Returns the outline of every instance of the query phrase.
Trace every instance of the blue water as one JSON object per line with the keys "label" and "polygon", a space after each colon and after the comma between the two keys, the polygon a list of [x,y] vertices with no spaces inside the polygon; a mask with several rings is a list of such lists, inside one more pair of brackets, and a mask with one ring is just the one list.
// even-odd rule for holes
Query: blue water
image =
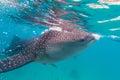
{"label": "blue water", "polygon": [[[120,46],[120,42],[114,40],[119,40],[120,32],[119,28],[120,24],[119,25],[119,20],[110,21],[103,23],[97,23],[97,21],[108,20],[115,18],[119,15],[120,11],[119,10],[120,5],[106,5],[110,7],[109,9],[93,9],[83,4],[81,7],[78,5],[73,6],[71,10],[68,7],[68,11],[69,11],[75,10],[76,14],[77,12],[79,13],[84,10],[88,15],[88,18],[82,18],[87,20],[87,24],[84,25],[89,32],[96,33],[103,36],[103,37],[98,40],[94,43],[84,50],[79,54],[75,56],[56,63],[55,62],[56,67],[49,65],[44,65],[40,63],[34,62],[31,63],[19,68],[9,72],[4,73],[0,73],[0,80],[120,80],[120,62],[119,64],[120,58],[120,52],[119,50]],[[0,51],[2,51],[8,46],[11,41],[11,40],[14,35],[17,35],[23,39],[31,38],[37,36],[41,35],[41,32],[48,28],[43,25],[37,24],[33,22],[28,21],[22,18],[21,16],[25,15],[24,11],[22,12],[21,13],[22,9],[19,10],[18,8],[7,5],[1,1],[0,2]],[[44,7],[49,7],[45,4],[42,4],[42,5],[43,10],[38,12],[45,16],[47,16],[42,14],[43,11],[46,15],[48,10]],[[35,10],[35,11],[26,11],[26,14],[31,13],[29,14],[36,13],[36,11],[36,9],[31,8],[31,10]],[[88,1],[88,3],[96,3],[97,5],[97,1]],[[118,38],[114,39],[110,36],[113,35],[118,36],[116,37]],[[56,4],[52,3],[47,3],[51,5],[49,6],[53,6]],[[13,16],[17,16],[17,18],[11,18],[10,15]],[[25,2],[21,0],[20,3],[23,4],[21,3],[27,4],[25,3]],[[109,29],[115,29],[113,28],[117,28],[117,30],[110,31],[112,30]],[[0,57],[3,58],[2,56],[5,54],[1,54]],[[15,4],[9,3],[10,5],[14,5]],[[62,3],[63,7],[59,7],[63,9],[64,6]],[[66,0],[70,2],[72,0]],[[34,17],[36,16],[32,15],[30,16]],[[20,21],[16,21],[16,19],[18,20]],[[78,24],[77,21],[76,24]],[[42,20],[44,19],[39,19]]]}

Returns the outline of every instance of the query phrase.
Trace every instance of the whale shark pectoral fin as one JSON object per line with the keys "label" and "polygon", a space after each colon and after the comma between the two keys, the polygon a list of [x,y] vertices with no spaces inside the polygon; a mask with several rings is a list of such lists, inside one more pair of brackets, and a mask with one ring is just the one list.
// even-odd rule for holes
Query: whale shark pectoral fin
{"label": "whale shark pectoral fin", "polygon": [[22,54],[17,54],[11,57],[7,58],[3,60],[0,60],[0,73],[9,71],[17,68],[22,66],[23,65],[24,65],[34,60],[35,59],[35,55],[30,53],[29,54],[25,54],[21,53]]}
{"label": "whale shark pectoral fin", "polygon": [[50,64],[52,67],[57,68],[57,65],[55,64]]}

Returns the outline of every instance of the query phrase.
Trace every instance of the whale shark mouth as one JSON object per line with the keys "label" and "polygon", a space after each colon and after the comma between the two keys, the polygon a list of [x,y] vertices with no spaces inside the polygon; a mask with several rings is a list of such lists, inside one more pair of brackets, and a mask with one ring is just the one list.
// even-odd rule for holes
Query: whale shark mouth
{"label": "whale shark mouth", "polygon": [[96,40],[95,39],[95,37],[93,36],[89,36],[85,39],[88,41]]}

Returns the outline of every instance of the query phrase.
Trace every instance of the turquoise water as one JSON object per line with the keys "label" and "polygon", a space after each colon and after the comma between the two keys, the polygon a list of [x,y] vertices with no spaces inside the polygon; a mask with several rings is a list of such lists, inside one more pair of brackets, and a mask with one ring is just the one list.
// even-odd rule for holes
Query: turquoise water
{"label": "turquoise water", "polygon": [[[87,6],[85,5],[93,3],[97,4],[101,4],[96,1],[89,1],[85,0],[86,3],[81,6],[75,3],[76,4],[70,4],[74,7],[67,7],[63,4],[56,5],[54,2],[49,2],[47,4],[43,4],[39,3],[39,8],[42,8],[41,12],[34,7],[31,7],[33,3],[27,4],[27,3],[23,1],[19,1],[20,3],[16,3],[16,5],[12,3],[11,2],[13,1],[9,2],[0,1],[0,47],[0,51],[3,51],[5,47],[7,47],[11,40],[14,35],[17,35],[23,39],[30,38],[41,35],[41,32],[45,30],[48,27],[45,27],[46,25],[35,23],[28,20],[23,17],[25,15],[26,17],[26,14],[32,16],[32,17],[36,17],[37,16],[32,14],[34,13],[35,14],[39,13],[43,16],[49,12],[49,9],[46,9],[50,6],[57,7],[63,9],[66,7],[66,10],[68,13],[73,11],[74,12],[78,13],[77,15],[78,19],[85,19],[85,21],[81,22],[79,21],[74,23],[79,24],[86,27],[82,29],[84,29],[89,31],[90,32],[98,34],[102,36],[102,37],[90,46],[84,50],[79,54],[75,56],[56,63],[55,62],[56,67],[49,65],[44,65],[40,63],[34,62],[31,63],[19,68],[9,72],[4,73],[0,73],[0,80],[120,80],[120,62],[119,64],[120,58],[120,52],[119,50],[120,46],[120,42],[115,40],[119,40],[120,32],[119,25],[120,27],[119,21],[120,20],[115,18],[119,16],[120,11],[119,10],[119,5],[112,5],[104,4],[110,8],[94,8],[94,9]],[[30,5],[30,7],[30,9],[26,9],[18,8],[20,4],[23,6],[23,4]],[[74,18],[76,16],[72,17],[67,15],[62,15],[63,19],[69,20],[72,22],[73,19],[71,21],[70,18]],[[88,18],[78,15],[78,14],[83,12],[84,11],[86,15],[87,13]],[[108,20],[105,22],[100,23],[99,22],[104,20]],[[1,54],[0,57],[3,58],[4,54]],[[44,20],[45,17],[43,17],[39,20]],[[67,1],[71,3],[71,0],[67,0]],[[116,36],[114,40],[113,36],[113,35]],[[15,5],[16,6],[9,6],[11,5]],[[37,13],[35,12],[38,11]]]}

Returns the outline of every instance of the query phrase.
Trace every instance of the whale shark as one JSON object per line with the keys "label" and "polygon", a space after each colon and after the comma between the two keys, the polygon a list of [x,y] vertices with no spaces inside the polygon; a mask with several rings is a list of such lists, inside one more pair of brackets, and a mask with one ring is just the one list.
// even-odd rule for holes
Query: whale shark
{"label": "whale shark", "polygon": [[57,62],[63,60],[72,56],[73,56],[81,51],[85,48],[87,47],[96,40],[95,37],[95,36],[88,32],[81,30],[64,31],[52,29],[45,32],[40,36],[24,40],[21,39],[17,36],[15,36],[11,42],[9,47],[3,52],[6,54],[10,54],[10,56],[4,59],[0,60],[0,73],[10,71],[20,67],[28,63],[35,61],[42,63],[49,64]]}

